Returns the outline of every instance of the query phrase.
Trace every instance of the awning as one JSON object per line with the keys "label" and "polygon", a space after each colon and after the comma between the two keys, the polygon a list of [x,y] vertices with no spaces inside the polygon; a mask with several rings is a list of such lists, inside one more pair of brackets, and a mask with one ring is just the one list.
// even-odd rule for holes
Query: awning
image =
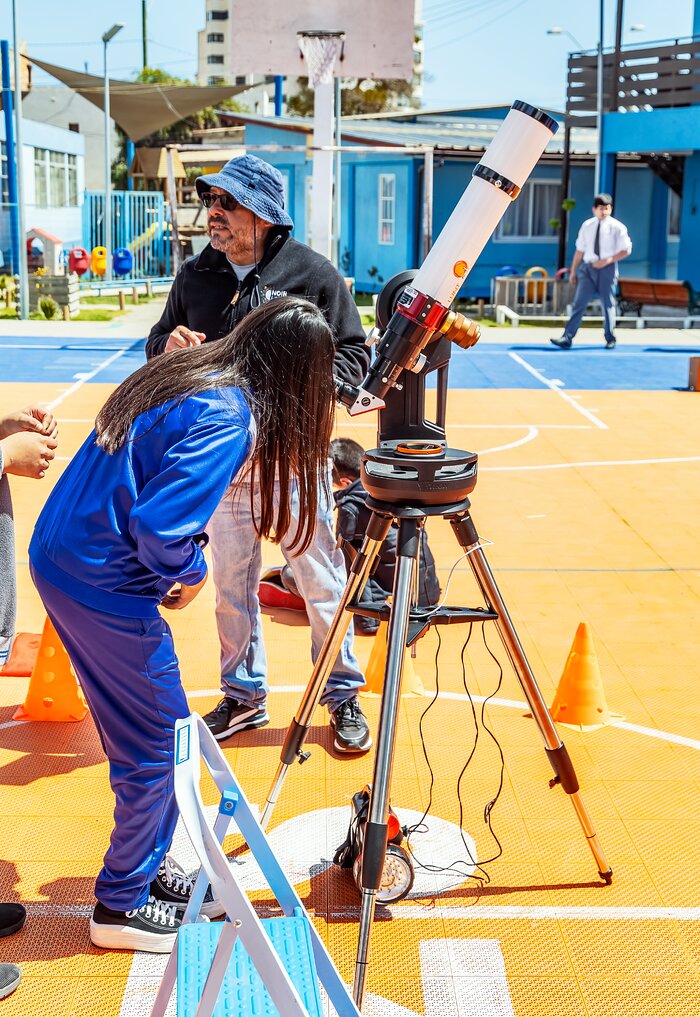
{"label": "awning", "polygon": [[[142,176],[148,179],[167,179],[168,174],[167,167],[167,151],[166,147],[154,148],[136,148],[133,161],[129,171],[130,176]],[[186,177],[186,173],[178,152],[174,149],[172,154],[173,164],[173,172],[175,179],[182,179]]]}
{"label": "awning", "polygon": [[[247,89],[250,85],[224,85],[218,86],[168,85],[133,82],[109,79],[110,116],[133,142],[137,141],[208,106],[213,106]],[[104,78],[64,68],[30,57],[30,62],[59,80],[99,108],[104,110]]]}

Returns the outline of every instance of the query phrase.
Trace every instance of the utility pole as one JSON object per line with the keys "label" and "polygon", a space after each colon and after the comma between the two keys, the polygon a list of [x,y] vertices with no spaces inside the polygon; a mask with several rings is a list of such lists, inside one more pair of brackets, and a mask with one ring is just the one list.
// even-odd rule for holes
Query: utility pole
{"label": "utility pole", "polygon": [[148,65],[147,52],[147,0],[142,0],[142,59],[143,69],[145,70]]}

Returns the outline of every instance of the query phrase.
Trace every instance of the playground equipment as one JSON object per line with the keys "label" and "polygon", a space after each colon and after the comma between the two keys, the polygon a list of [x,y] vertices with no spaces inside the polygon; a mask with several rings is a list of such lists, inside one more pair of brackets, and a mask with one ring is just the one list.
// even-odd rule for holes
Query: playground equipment
{"label": "playground equipment", "polygon": [[107,263],[107,249],[103,246],[95,246],[91,253],[90,264],[90,268],[93,275],[100,276],[105,275]]}
{"label": "playground equipment", "polygon": [[90,269],[90,258],[87,251],[81,247],[75,247],[69,252],[68,261],[69,273],[81,276],[85,274]]}
{"label": "playground equipment", "polygon": [[113,274],[116,276],[127,276],[132,272],[133,266],[133,255],[129,249],[121,247],[116,249],[113,254]]}
{"label": "playground equipment", "polygon": [[[543,303],[546,296],[546,284],[543,282],[528,283],[526,291],[526,298],[528,302]],[[539,266],[533,266],[527,270],[525,274],[527,278],[531,278],[537,274],[543,279],[549,278],[547,270]]]}

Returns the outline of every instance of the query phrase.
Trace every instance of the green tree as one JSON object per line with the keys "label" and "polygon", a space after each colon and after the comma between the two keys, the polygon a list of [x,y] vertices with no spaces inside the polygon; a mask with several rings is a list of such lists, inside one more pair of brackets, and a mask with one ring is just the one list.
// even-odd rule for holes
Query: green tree
{"label": "green tree", "polygon": [[[353,116],[372,113],[389,112],[402,108],[402,101],[410,97],[412,93],[412,83],[399,79],[354,79],[355,83],[350,87],[341,87],[341,110],[343,115]],[[301,116],[309,116],[313,114],[314,94],[306,78],[298,78],[299,92],[288,99],[287,106],[288,112]]]}

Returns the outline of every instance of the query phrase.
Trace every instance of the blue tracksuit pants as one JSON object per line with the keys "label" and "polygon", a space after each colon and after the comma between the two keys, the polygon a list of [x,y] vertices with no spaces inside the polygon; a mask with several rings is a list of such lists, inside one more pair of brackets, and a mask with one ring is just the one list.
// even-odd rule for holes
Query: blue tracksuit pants
{"label": "blue tracksuit pants", "polygon": [[613,263],[600,269],[593,268],[591,264],[581,262],[577,272],[578,282],[570,319],[565,326],[563,335],[572,340],[577,332],[588,304],[594,297],[598,297],[602,306],[604,322],[604,336],[607,341],[615,338],[614,333],[616,318],[615,293],[617,274],[617,265]]}
{"label": "blue tracksuit pants", "polygon": [[173,789],[174,721],[189,715],[170,628],[161,617],[137,619],[115,616],[91,609],[63,593],[32,571],[32,577],[78,677],[109,762],[110,781],[116,800],[114,815],[115,824],[95,889],[95,897],[105,906],[122,911],[138,908],[147,901],[149,887],[172,840],[178,814]]}

